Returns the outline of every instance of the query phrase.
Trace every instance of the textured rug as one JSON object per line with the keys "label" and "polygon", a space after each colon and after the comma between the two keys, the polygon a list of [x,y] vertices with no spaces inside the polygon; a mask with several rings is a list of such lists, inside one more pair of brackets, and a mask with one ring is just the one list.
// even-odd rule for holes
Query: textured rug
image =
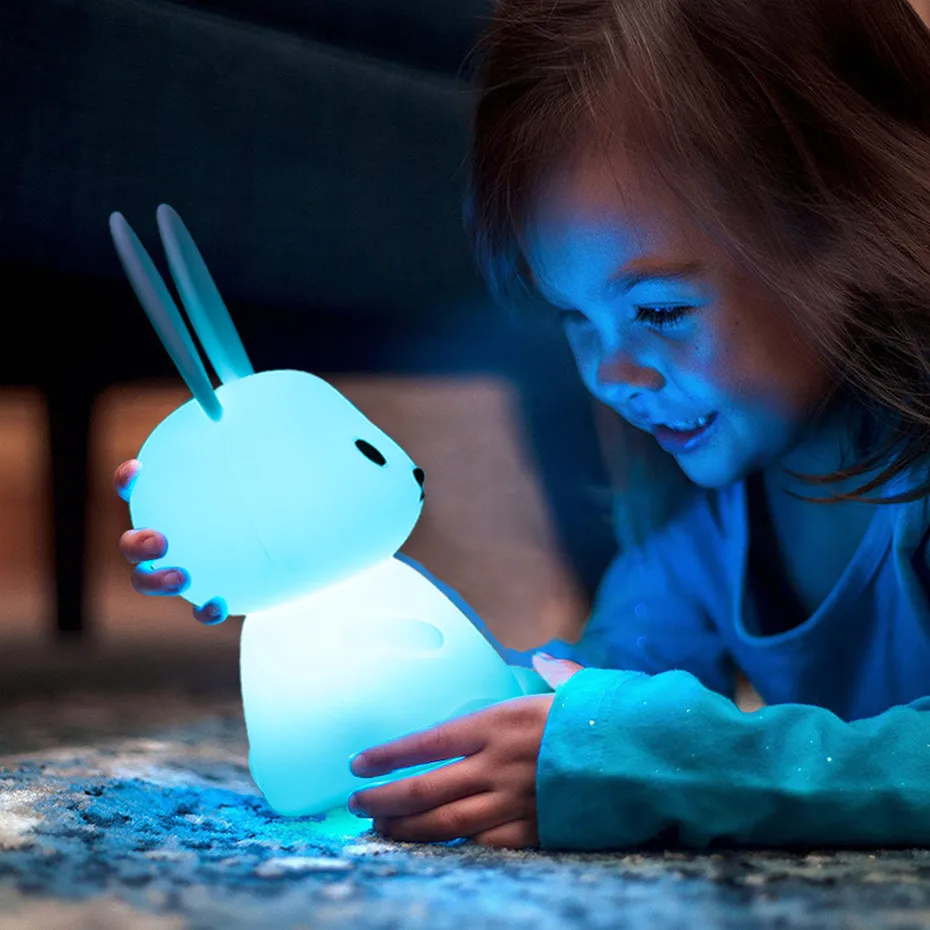
{"label": "textured rug", "polygon": [[201,693],[175,685],[97,690],[65,682],[65,688],[42,695],[10,694],[0,706],[0,930],[195,930],[263,928],[390,930],[415,927],[444,928],[635,928],[853,930],[906,930],[930,926],[930,852],[743,852],[574,855],[484,850],[466,842],[417,846],[387,842],[368,831],[369,823],[345,814],[327,819],[281,820],[268,809],[248,774],[241,708],[235,691]]}

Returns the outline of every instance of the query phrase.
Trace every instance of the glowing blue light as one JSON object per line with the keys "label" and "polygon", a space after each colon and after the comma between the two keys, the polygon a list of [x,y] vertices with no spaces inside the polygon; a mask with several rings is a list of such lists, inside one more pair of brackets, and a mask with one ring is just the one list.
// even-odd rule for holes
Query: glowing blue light
{"label": "glowing blue light", "polygon": [[249,616],[243,631],[240,669],[253,778],[277,812],[291,815],[317,813],[345,803],[350,793],[362,786],[394,780],[399,774],[379,780],[355,778],[349,771],[348,760],[358,752],[401,735],[523,693],[522,688],[498,654],[452,602],[416,570],[392,557],[352,577],[301,600]]}
{"label": "glowing blue light", "polygon": [[[168,416],[151,434],[137,455],[143,466],[129,503],[133,526],[156,527],[167,536],[170,549],[164,563],[183,566],[190,574],[192,584],[183,596],[196,605],[221,594],[232,614],[247,614],[286,602],[359,571],[395,553],[409,535],[421,511],[421,488],[414,475],[414,461],[333,387],[313,375],[295,371],[270,371],[231,381],[215,391],[224,411],[219,421],[211,421],[196,401],[188,402]],[[387,464],[380,466],[360,452],[356,440],[367,442],[383,454]]]}
{"label": "glowing blue light", "polygon": [[166,563],[186,568],[192,581],[184,596],[196,605],[221,596],[232,614],[249,614],[243,626],[240,662],[243,704],[253,776],[272,808],[284,815],[318,814],[344,804],[353,790],[413,774],[408,770],[377,780],[355,778],[349,770],[349,758],[364,749],[506,699],[550,690],[533,671],[510,669],[463,611],[423,575],[393,556],[414,528],[422,507],[424,476],[403,450],[326,381],[302,371],[255,372],[198,250],[177,214],[164,204],[157,215],[170,267],[194,329],[222,385],[215,391],[179,312],[147,252],[121,215],[112,214],[111,229],[117,251],[137,296],[194,397],[156,426],[137,455],[143,466],[129,503],[133,526],[158,528],[169,541]]}

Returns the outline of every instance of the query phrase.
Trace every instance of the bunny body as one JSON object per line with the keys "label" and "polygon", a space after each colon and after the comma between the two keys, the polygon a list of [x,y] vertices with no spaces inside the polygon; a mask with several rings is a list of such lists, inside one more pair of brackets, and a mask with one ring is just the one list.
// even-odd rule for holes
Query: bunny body
{"label": "bunny body", "polygon": [[[175,280],[198,336],[223,385],[214,389],[177,308],[143,246],[119,213],[110,218],[115,246],[137,296],[194,397],[163,420],[149,435],[137,456],[143,466],[131,495],[130,512],[134,528],[157,526],[169,541],[172,564],[185,566],[192,581],[184,596],[194,604],[222,596],[231,614],[245,615],[239,659],[251,772],[271,807],[284,816],[319,814],[342,804],[361,783],[349,770],[350,756],[370,747],[500,701],[549,689],[535,673],[510,668],[459,606],[425,576],[394,556],[414,527],[422,509],[424,474],[403,450],[326,381],[306,372],[283,370],[255,373],[197,248],[177,214],[164,204],[158,211],[159,228]],[[404,770],[380,780],[386,782],[412,774]]]}
{"label": "bunny body", "polygon": [[[290,816],[320,813],[344,804],[352,792],[372,780],[359,779],[348,771],[351,756],[369,747],[453,717],[525,693],[509,667],[454,603],[417,571],[394,557],[299,601],[249,616],[243,628],[240,667],[245,719],[249,735],[251,772],[269,803],[279,813]],[[403,771],[384,781],[411,774]]]}

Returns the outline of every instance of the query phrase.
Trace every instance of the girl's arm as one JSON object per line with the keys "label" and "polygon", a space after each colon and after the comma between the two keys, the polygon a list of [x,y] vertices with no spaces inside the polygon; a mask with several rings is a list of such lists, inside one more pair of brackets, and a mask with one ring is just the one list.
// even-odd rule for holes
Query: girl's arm
{"label": "girl's arm", "polygon": [[577,644],[556,640],[539,647],[557,658],[569,659],[582,665],[655,674],[674,669],[688,671],[707,687],[731,698],[735,693],[736,670],[711,615],[712,608],[725,609],[705,574],[697,577],[704,567],[687,559],[686,553],[695,551],[694,546],[679,545],[675,563],[661,557],[661,547],[658,543],[646,551],[618,555],[603,576],[591,615]]}
{"label": "girl's arm", "polygon": [[[824,708],[798,704],[773,705],[748,714],[685,671],[663,671],[652,676],[591,668],[577,673],[557,690],[541,747],[537,783],[540,838],[545,847],[571,849],[628,848],[656,841],[703,849],[712,844],[930,846],[930,695],[872,717],[848,723]],[[926,567],[909,578],[930,597],[930,514],[916,507],[895,544],[903,566]],[[676,565],[684,558],[684,546],[678,546]]]}
{"label": "girl's arm", "polygon": [[873,718],[847,723],[821,707],[787,704],[743,714],[732,701],[704,687],[693,675],[679,670],[654,675],[585,668],[557,690],[540,751],[537,785],[540,842],[544,848],[571,850],[622,849],[658,842],[703,850],[712,844],[913,846],[930,844],[930,697]]}

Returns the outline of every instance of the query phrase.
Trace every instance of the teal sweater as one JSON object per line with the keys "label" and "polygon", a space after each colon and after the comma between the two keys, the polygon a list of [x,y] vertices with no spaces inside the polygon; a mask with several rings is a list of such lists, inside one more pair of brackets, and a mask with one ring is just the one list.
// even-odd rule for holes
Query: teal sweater
{"label": "teal sweater", "polygon": [[[701,496],[642,549],[619,556],[606,575],[580,643],[549,643],[545,651],[589,666],[559,689],[546,729],[538,766],[538,818],[542,846],[553,849],[629,848],[659,840],[702,850],[712,844],[840,846],[930,845],[930,575],[927,548],[930,508],[926,502],[880,506],[846,571],[817,611],[799,626],[779,635],[759,635],[755,626],[756,609],[746,589],[748,530],[746,491],[743,484]],[[745,672],[768,706],[745,714],[732,701],[737,666]]]}
{"label": "teal sweater", "polygon": [[595,850],[630,848],[657,841],[702,850],[716,842],[735,845],[884,846],[930,844],[930,700],[892,709],[876,717],[847,723],[824,708],[788,703],[745,714],[730,700],[704,687],[694,675],[681,670],[652,675],[634,672],[586,669],[558,689],[541,748],[537,778],[539,835],[544,849]]}
{"label": "teal sweater", "polygon": [[[557,690],[543,738],[537,770],[537,813],[541,846],[553,850],[627,849],[657,843],[705,850],[710,844],[832,846],[930,846],[930,573],[927,548],[930,504],[880,505],[847,570],[817,611],[800,626],[779,635],[760,635],[745,582],[748,544],[746,491],[743,484],[701,495],[643,548],[620,554],[603,579],[591,616],[577,645],[556,640],[539,647],[586,667]],[[742,713],[733,700],[737,667],[746,674],[768,706],[753,713]],[[529,665],[531,654],[502,650],[512,664]]]}

